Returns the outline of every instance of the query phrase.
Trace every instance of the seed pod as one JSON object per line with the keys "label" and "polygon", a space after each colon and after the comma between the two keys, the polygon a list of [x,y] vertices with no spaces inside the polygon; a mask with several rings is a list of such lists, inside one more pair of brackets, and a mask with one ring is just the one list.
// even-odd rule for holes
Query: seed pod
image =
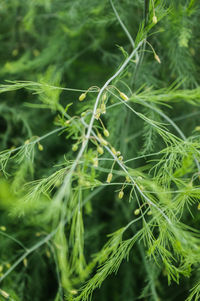
{"label": "seed pod", "polygon": [[160,64],[161,64],[161,61],[158,55],[156,54],[154,54],[154,57],[156,61]]}
{"label": "seed pod", "polygon": [[106,129],[104,129],[103,133],[105,137],[109,137],[109,131]]}
{"label": "seed pod", "polygon": [[103,148],[100,146],[97,147],[97,152],[102,155],[104,152]]}
{"label": "seed pod", "polygon": [[155,14],[152,19],[153,23],[156,24],[157,24],[157,18]]}
{"label": "seed pod", "polygon": [[119,93],[121,98],[125,101],[128,101],[129,98],[128,97],[125,93],[121,92]]}
{"label": "seed pod", "polygon": [[121,190],[118,195],[119,199],[122,199],[124,195],[124,194],[123,190]]}
{"label": "seed pod", "polygon": [[109,183],[111,182],[113,174],[112,176],[112,173],[109,173],[107,177],[107,178],[106,182]]}
{"label": "seed pod", "polygon": [[82,93],[79,97],[79,101],[83,101],[86,97],[86,93]]}
{"label": "seed pod", "polygon": [[72,147],[72,151],[75,151],[73,152],[77,151],[78,147],[77,143],[76,145],[75,143]]}
{"label": "seed pod", "polygon": [[140,213],[140,209],[136,209],[134,212],[135,215],[139,215]]}

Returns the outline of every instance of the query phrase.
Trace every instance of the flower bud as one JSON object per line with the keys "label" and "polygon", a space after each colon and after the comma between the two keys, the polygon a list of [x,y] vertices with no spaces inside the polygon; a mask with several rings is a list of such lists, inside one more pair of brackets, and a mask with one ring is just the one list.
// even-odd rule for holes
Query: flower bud
{"label": "flower bud", "polygon": [[98,157],[95,157],[93,160],[93,165],[94,167],[98,167]]}
{"label": "flower bud", "polygon": [[157,24],[157,18],[155,14],[152,19],[153,23],[156,24]]}
{"label": "flower bud", "polygon": [[72,151],[75,151],[73,152],[77,151],[78,147],[77,143],[76,145],[75,143],[72,147]]}
{"label": "flower bud", "polygon": [[124,194],[123,190],[121,190],[118,195],[119,199],[122,199],[124,195]]}
{"label": "flower bud", "polygon": [[109,137],[109,131],[106,129],[104,129],[103,133],[105,137]]}
{"label": "flower bud", "polygon": [[134,212],[135,215],[139,215],[140,213],[140,209],[136,209]]}
{"label": "flower bud", "polygon": [[103,148],[100,146],[97,147],[97,152],[102,155],[104,152]]}
{"label": "flower bud", "polygon": [[109,173],[107,177],[107,178],[106,182],[109,183],[111,182],[113,174],[112,176],[112,173]]}
{"label": "flower bud", "polygon": [[44,148],[43,147],[39,142],[38,145],[38,149],[39,151],[43,151]]}
{"label": "flower bud", "polygon": [[86,97],[86,93],[82,93],[79,97],[79,101],[83,101]]}
{"label": "flower bud", "polygon": [[161,64],[161,61],[158,55],[156,54],[154,54],[154,57],[156,61],[160,64]]}
{"label": "flower bud", "polygon": [[125,101],[128,101],[129,98],[128,97],[125,93],[121,92],[119,93],[121,98]]}

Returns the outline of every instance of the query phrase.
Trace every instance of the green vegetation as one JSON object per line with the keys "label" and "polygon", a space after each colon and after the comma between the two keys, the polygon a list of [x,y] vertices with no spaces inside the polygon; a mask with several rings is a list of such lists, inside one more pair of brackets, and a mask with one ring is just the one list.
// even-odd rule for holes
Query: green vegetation
{"label": "green vegetation", "polygon": [[200,77],[199,38],[200,26],[200,5],[198,0],[163,1],[159,0],[114,1],[46,0],[0,0],[1,27],[0,32],[1,45],[0,52],[0,142],[0,233],[1,237],[0,260],[0,300],[29,301],[47,300],[52,301],[70,300],[77,301],[128,301],[139,300],[168,301],[179,300],[196,301],[200,299],[200,148]]}

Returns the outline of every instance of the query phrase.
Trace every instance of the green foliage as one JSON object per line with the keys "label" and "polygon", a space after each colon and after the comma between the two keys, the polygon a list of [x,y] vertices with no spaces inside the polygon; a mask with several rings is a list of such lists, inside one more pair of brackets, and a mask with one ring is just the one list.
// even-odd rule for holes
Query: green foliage
{"label": "green foliage", "polygon": [[200,126],[198,117],[200,101],[199,74],[199,22],[200,6],[197,0],[173,1],[150,0],[98,1],[94,0],[82,1],[41,0],[29,1],[0,1],[1,14],[0,85],[0,209],[1,213],[0,224],[1,245],[0,254],[0,299],[17,301],[60,300],[76,301],[99,300],[178,300],[197,301],[200,297],[199,270],[200,254],[199,212],[200,208]]}

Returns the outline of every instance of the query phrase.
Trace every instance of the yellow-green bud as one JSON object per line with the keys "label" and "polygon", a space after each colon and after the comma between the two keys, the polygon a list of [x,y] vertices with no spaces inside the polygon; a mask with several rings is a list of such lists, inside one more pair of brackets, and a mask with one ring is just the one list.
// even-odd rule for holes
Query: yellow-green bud
{"label": "yellow-green bud", "polygon": [[112,173],[109,173],[107,177],[107,178],[106,182],[109,183],[111,182],[113,174],[112,176]]}
{"label": "yellow-green bud", "polygon": [[38,149],[39,151],[43,151],[44,148],[43,147],[39,142],[38,145]]}
{"label": "yellow-green bud", "polygon": [[107,93],[105,92],[102,97],[102,101],[104,102],[107,98]]}
{"label": "yellow-green bud", "polygon": [[98,157],[95,157],[93,160],[93,165],[94,167],[98,167]]}
{"label": "yellow-green bud", "polygon": [[6,227],[4,226],[0,226],[0,230],[2,231],[6,231]]}
{"label": "yellow-green bud", "polygon": [[157,24],[157,18],[155,14],[152,19],[153,23],[156,24]]}
{"label": "yellow-green bud", "polygon": [[158,55],[156,54],[154,54],[154,57],[156,61],[160,64],[161,64],[161,61]]}
{"label": "yellow-green bud", "polygon": [[113,153],[116,157],[117,153],[117,152],[114,147],[111,147],[112,154]]}
{"label": "yellow-green bud", "polygon": [[109,137],[109,131],[106,129],[104,129],[103,133],[105,137]]}
{"label": "yellow-green bud", "polygon": [[97,152],[102,155],[104,152],[103,148],[99,146],[97,148]]}
{"label": "yellow-green bud", "polygon": [[76,145],[75,143],[72,147],[72,151],[75,151],[73,152],[77,151],[78,147],[77,143]]}
{"label": "yellow-green bud", "polygon": [[200,202],[197,207],[198,210],[200,210]]}
{"label": "yellow-green bud", "polygon": [[130,183],[131,181],[132,180],[128,177],[130,176],[126,176],[126,181]]}
{"label": "yellow-green bud", "polygon": [[101,106],[101,113],[104,114],[106,113],[106,107],[105,103],[102,103]]}
{"label": "yellow-green bud", "polygon": [[121,92],[119,93],[121,98],[125,101],[128,101],[129,98],[128,97],[125,93]]}
{"label": "yellow-green bud", "polygon": [[135,215],[139,215],[140,213],[140,209],[136,209],[134,212]]}
{"label": "yellow-green bud", "polygon": [[86,93],[82,93],[79,97],[79,101],[83,101],[86,97]]}
{"label": "yellow-green bud", "polygon": [[118,195],[119,199],[122,199],[124,195],[124,194],[123,190],[121,190]]}

